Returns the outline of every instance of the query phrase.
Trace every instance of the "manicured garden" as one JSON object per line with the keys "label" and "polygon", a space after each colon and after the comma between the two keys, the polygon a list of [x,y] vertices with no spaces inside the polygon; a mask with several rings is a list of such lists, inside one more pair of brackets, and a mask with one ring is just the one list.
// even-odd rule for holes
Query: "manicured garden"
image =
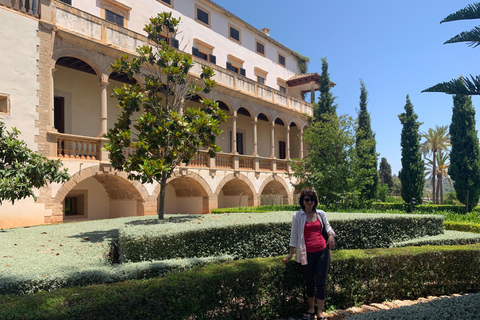
{"label": "manicured garden", "polygon": [[[87,319],[95,315],[96,319],[153,318],[164,319],[234,319],[285,318],[302,312],[304,307],[304,294],[302,275],[295,263],[284,266],[282,259],[287,252],[290,224],[293,211],[278,211],[265,213],[240,213],[201,215],[172,215],[161,221],[150,217],[136,217],[1,230],[0,267],[0,318],[45,319]],[[329,310],[385,300],[480,291],[480,282],[477,276],[477,267],[480,263],[480,234],[474,232],[478,226],[471,222],[454,223],[443,220],[449,213],[440,213],[430,215],[378,213],[329,213],[329,219],[337,234],[337,250],[333,251],[327,305]],[[444,225],[453,225],[472,232],[444,230]]]}

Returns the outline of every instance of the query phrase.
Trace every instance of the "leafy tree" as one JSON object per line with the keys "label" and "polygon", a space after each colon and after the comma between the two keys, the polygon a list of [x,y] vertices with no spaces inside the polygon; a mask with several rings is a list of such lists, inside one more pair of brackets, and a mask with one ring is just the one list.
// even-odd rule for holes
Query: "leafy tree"
{"label": "leafy tree", "polygon": [[328,71],[328,63],[326,58],[322,58],[322,72],[320,76],[320,89],[319,87],[320,94],[318,103],[314,105],[314,119],[317,121],[326,119],[321,117],[323,114],[327,114],[336,115],[336,109],[335,98],[330,91],[332,86],[332,82],[330,79],[330,75]]}
{"label": "leafy tree", "polygon": [[355,139],[353,128],[354,123],[352,119],[345,116],[338,117],[331,114],[324,114],[320,120],[315,122],[305,131],[304,140],[306,142],[309,153],[304,159],[298,159],[291,163],[293,170],[293,174],[300,182],[296,185],[296,189],[313,188],[318,192],[320,202],[332,207],[338,203],[347,201],[349,202],[354,201],[357,196],[354,171],[355,151],[354,145]]}
{"label": "leafy tree", "polygon": [[[433,190],[432,192],[433,202],[438,205],[439,202],[438,195],[435,191],[435,179],[437,174],[436,165],[437,161],[433,161],[433,159],[437,159],[436,153],[440,151],[447,150],[450,146],[450,136],[447,131],[449,127],[445,126],[440,126],[436,125],[435,129],[429,128],[428,132],[422,132],[420,137],[425,138],[425,140],[422,145],[422,151],[424,156],[427,156],[428,154],[432,154],[432,176],[431,174],[432,182],[432,186]],[[441,180],[439,180],[439,184],[441,184]]]}
{"label": "leafy tree", "polygon": [[475,111],[472,104],[472,100],[470,96],[462,95],[454,95],[453,98],[454,105],[452,115],[452,121],[450,126],[451,144],[450,165],[448,173],[453,181],[454,187],[458,200],[466,206],[468,211],[472,211],[477,204],[479,199],[480,177],[480,150],[475,121]]}
{"label": "leafy tree", "polygon": [[[169,38],[175,37],[180,19],[173,18],[171,13],[161,13],[151,19],[144,29],[154,46],[141,46],[136,49],[138,56],[131,58],[126,55],[117,60],[112,68],[116,72],[125,73],[131,78],[135,76],[142,78],[141,84],[130,85],[115,89],[114,95],[119,101],[121,112],[115,125],[106,136],[110,141],[104,147],[109,151],[112,164],[115,169],[128,172],[130,178],[146,183],[158,182],[161,187],[158,206],[158,217],[163,220],[164,214],[165,192],[168,179],[180,163],[188,163],[200,149],[206,149],[212,158],[220,149],[215,140],[220,133],[220,123],[226,119],[226,115],[221,111],[217,103],[212,100],[202,99],[200,108],[185,107],[190,98],[199,92],[208,93],[215,84],[212,79],[213,69],[203,66],[201,75],[202,87],[197,84],[197,80],[191,78],[188,74],[193,65],[192,56],[175,50],[166,43],[160,35],[165,32]],[[126,148],[130,149],[129,156],[123,155]]]}
{"label": "leafy tree", "polygon": [[[449,94],[474,95],[480,95],[480,76],[474,76],[470,75],[470,78],[458,77],[460,78],[446,82],[440,83],[425,90],[422,92],[443,92]],[[472,19],[480,19],[480,3],[473,3],[455,13],[451,14],[441,21],[440,23],[454,21]],[[460,33],[447,41],[443,44],[465,42],[470,46],[475,48],[480,45],[480,25],[469,31]]]}
{"label": "leafy tree", "polygon": [[417,202],[422,196],[424,184],[424,164],[421,153],[419,127],[422,123],[417,121],[418,116],[414,112],[409,96],[407,94],[405,108],[404,106],[405,112],[398,116],[403,126],[401,134],[402,160],[401,158],[402,168],[399,174],[402,186],[401,195],[404,201],[410,203],[414,198]]}
{"label": "leafy tree", "polygon": [[62,183],[68,181],[70,177],[66,169],[61,170],[62,164],[60,160],[50,160],[36,153],[29,149],[24,141],[17,139],[20,133],[16,128],[12,128],[12,131],[7,131],[4,123],[0,121],[0,205],[4,199],[13,203],[17,200],[23,199],[31,196],[36,200],[33,189],[43,187],[49,182],[55,182]]}
{"label": "leafy tree", "polygon": [[401,195],[402,189],[402,183],[399,177],[395,176],[392,176],[392,185],[391,193],[396,196],[397,196]]}
{"label": "leafy tree", "polygon": [[368,94],[364,82],[360,79],[361,89],[358,117],[358,124],[356,132],[356,141],[355,146],[357,157],[358,168],[356,170],[360,195],[364,200],[372,200],[376,197],[378,182],[377,159],[375,135],[371,128],[371,121],[369,112],[367,110],[367,100]]}
{"label": "leafy tree", "polygon": [[386,185],[388,186],[391,191],[393,187],[391,165],[388,163],[386,158],[382,157],[380,162],[379,171],[380,184],[382,185]]}

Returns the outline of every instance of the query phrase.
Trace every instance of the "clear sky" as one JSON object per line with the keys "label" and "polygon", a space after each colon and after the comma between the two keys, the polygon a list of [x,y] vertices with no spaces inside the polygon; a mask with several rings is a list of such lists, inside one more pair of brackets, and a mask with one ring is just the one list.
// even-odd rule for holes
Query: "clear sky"
{"label": "clear sky", "polygon": [[[453,105],[452,96],[441,93],[421,93],[421,91],[440,82],[452,80],[461,76],[480,75],[480,48],[471,48],[464,43],[442,44],[447,40],[463,31],[469,31],[480,24],[480,20],[457,21],[440,24],[441,19],[474,2],[474,0],[408,0],[399,1],[383,0],[244,0],[240,1],[224,0],[212,0],[258,29],[269,28],[271,37],[310,59],[308,72],[321,73],[321,57],[327,58],[331,80],[337,84],[331,91],[337,98],[337,113],[357,117],[360,92],[360,78],[364,81],[369,94],[367,108],[371,115],[372,128],[376,135],[378,153],[392,165],[392,174],[397,174],[401,167],[401,149],[400,145],[401,125],[397,115],[404,112],[407,93],[420,120],[423,124],[420,128],[421,133],[438,125],[450,125]],[[476,117],[477,131],[480,127],[480,97],[474,95],[473,104],[477,112]]]}

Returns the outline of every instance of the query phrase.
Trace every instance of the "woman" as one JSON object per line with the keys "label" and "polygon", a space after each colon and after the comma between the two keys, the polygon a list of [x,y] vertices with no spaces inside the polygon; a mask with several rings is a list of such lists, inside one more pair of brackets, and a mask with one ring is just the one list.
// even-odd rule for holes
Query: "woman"
{"label": "woman", "polygon": [[290,250],[288,255],[284,259],[285,264],[291,260],[296,250],[295,261],[302,264],[306,281],[306,288],[308,300],[308,309],[303,315],[302,319],[308,320],[315,318],[315,310],[314,305],[316,297],[317,303],[317,319],[326,319],[322,316],[326,293],[326,282],[327,274],[330,263],[330,249],[334,249],[335,245],[335,234],[328,221],[325,212],[321,210],[317,210],[318,200],[316,193],[312,190],[305,190],[301,193],[300,200],[300,205],[302,209],[294,214],[292,221],[290,245]]}

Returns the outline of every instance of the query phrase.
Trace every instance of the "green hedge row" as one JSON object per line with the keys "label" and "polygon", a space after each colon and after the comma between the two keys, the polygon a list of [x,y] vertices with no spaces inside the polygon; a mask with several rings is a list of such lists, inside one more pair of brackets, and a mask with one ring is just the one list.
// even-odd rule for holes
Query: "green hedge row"
{"label": "green hedge row", "polygon": [[[222,208],[216,209],[211,209],[211,214],[232,213],[238,212],[247,213],[262,212],[285,211],[291,211],[295,212],[301,209],[300,205],[265,205],[263,206],[241,207]],[[320,206],[316,207],[321,210],[325,210],[325,206],[320,205]]]}
{"label": "green hedge row", "polygon": [[444,226],[446,230],[454,230],[459,231],[476,233],[480,233],[480,224],[462,222],[444,221]]}
{"label": "green hedge row", "polygon": [[[279,222],[246,224],[215,227],[193,228],[187,231],[166,233],[161,231],[157,225],[145,226],[139,229],[132,227],[120,229],[119,240],[119,246],[120,262],[132,262],[180,258],[205,257],[224,254],[233,256],[237,259],[246,259],[284,255],[288,250],[291,222]],[[337,235],[336,241],[338,249],[355,249],[391,247],[396,242],[431,235],[443,234],[443,216],[407,215],[377,215],[371,216],[348,218],[340,220],[331,220],[330,222]]]}
{"label": "green hedge row", "polygon": [[[439,205],[424,204],[420,205],[415,205],[413,210],[424,213],[429,213],[441,211],[449,211],[460,214],[465,214],[465,206],[461,205]],[[377,202],[372,202],[371,208],[381,211],[394,210],[406,211],[410,210],[410,204],[406,203],[399,203]]]}
{"label": "green hedge row", "polygon": [[[0,319],[7,319],[216,319],[265,319],[288,318],[304,311],[305,306],[304,279],[299,265],[291,261],[286,267],[281,257],[246,260],[210,266],[182,273],[170,274],[164,277],[142,281],[132,281],[104,286],[65,289],[53,292],[26,296],[3,296],[0,305]],[[413,299],[420,297],[480,291],[480,279],[477,274],[480,263],[480,245],[452,247],[418,247],[387,249],[333,251],[328,282],[326,308],[332,306],[343,309],[362,303],[382,302],[388,299]]]}
{"label": "green hedge row", "polygon": [[0,295],[11,294],[19,295],[35,293],[41,291],[48,291],[61,288],[87,286],[87,285],[112,283],[135,279],[145,279],[162,276],[171,273],[186,271],[213,263],[223,263],[234,259],[229,256],[215,256],[206,258],[179,259],[159,261],[149,261],[145,262],[116,265],[111,266],[107,265],[95,268],[91,268],[83,272],[72,272],[68,270],[51,275],[39,275],[33,278],[29,277],[22,278],[5,276],[0,275]]}

